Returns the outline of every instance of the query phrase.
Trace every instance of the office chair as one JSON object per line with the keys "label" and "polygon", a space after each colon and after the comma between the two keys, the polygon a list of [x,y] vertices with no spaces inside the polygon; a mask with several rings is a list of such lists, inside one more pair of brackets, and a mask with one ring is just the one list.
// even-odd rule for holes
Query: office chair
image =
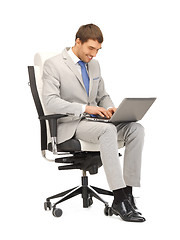
{"label": "office chair", "polygon": [[[62,214],[62,210],[56,206],[64,201],[81,194],[83,201],[83,207],[87,208],[93,204],[93,197],[99,200],[105,204],[104,211],[105,215],[111,215],[111,209],[106,201],[101,198],[98,194],[113,195],[111,191],[106,190],[96,187],[88,185],[88,180],[87,171],[90,174],[98,174],[98,168],[102,166],[99,149],[100,149],[99,144],[95,144],[83,141],[79,139],[73,138],[66,141],[60,144],[57,144],[57,120],[60,118],[65,117],[68,115],[60,114],[54,114],[48,115],[45,110],[42,100],[42,79],[43,65],[45,60],[53,56],[57,55],[57,53],[37,53],[34,58],[34,66],[28,66],[29,79],[29,83],[36,108],[39,118],[40,122],[41,134],[41,148],[42,156],[47,160],[62,164],[57,168],[60,170],[78,169],[82,170],[82,175],[81,179],[82,185],[77,187],[72,188],[55,195],[47,198],[44,204],[44,210],[52,210],[52,215],[59,218]],[[53,156],[56,156],[52,159],[48,159],[46,155],[47,151],[52,152]],[[118,147],[122,148],[125,144],[121,141],[118,141]],[[61,199],[52,205],[51,200],[56,198],[60,198]]]}

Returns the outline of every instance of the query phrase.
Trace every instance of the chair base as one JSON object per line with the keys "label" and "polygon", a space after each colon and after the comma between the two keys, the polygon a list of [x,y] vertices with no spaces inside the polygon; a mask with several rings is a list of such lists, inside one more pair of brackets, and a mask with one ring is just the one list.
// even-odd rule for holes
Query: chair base
{"label": "chair base", "polygon": [[[99,194],[101,194],[113,196],[113,193],[110,191],[99,188],[92,186],[88,186],[88,178],[85,171],[83,171],[83,176],[81,177],[82,185],[77,187],[75,187],[60,193],[47,198],[45,203],[44,204],[45,210],[51,210],[52,207],[53,209],[53,215],[56,217],[60,217],[62,214],[62,210],[55,207],[58,205],[58,204],[78,195],[81,194],[83,201],[83,208],[87,208],[93,204],[93,200],[92,198],[94,197],[105,204],[105,208],[109,207],[108,202],[107,202],[100,197]],[[59,198],[62,197],[61,199],[52,206],[50,200],[53,199]]]}

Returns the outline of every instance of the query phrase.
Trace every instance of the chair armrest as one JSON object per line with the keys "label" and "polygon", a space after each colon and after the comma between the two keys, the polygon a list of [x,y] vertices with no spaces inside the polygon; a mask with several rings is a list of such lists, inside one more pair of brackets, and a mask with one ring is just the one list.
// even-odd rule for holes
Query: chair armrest
{"label": "chair armrest", "polygon": [[68,116],[69,115],[63,114],[50,114],[52,115],[47,115],[41,116],[39,117],[40,121],[43,120],[48,120],[49,124],[51,137],[57,137],[57,120],[60,118]]}
{"label": "chair armrest", "polygon": [[60,117],[61,118],[69,116],[65,114],[53,114],[49,115],[41,116],[39,117],[40,121],[48,120],[49,123],[50,133],[52,141],[52,150],[54,154],[57,154],[57,141],[56,143],[57,135],[57,121]]}
{"label": "chair armrest", "polygon": [[45,120],[56,119],[56,120],[60,118],[68,116],[67,114],[50,114],[52,115],[48,115],[40,116],[39,119],[41,120]]}

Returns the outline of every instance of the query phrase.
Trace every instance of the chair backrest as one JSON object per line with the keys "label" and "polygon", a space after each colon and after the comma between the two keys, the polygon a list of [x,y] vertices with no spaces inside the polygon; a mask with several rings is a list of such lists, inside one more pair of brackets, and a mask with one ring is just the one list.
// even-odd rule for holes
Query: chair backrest
{"label": "chair backrest", "polygon": [[45,114],[48,114],[45,109],[43,105],[42,96],[43,80],[42,82],[43,66],[45,61],[50,58],[58,54],[59,53],[37,53],[36,55],[35,53],[34,59],[34,63],[35,75],[37,87],[38,92],[41,103]]}
{"label": "chair backrest", "polygon": [[[36,107],[38,114],[39,117],[41,117],[47,114],[48,114],[45,109],[43,105],[42,96],[43,80],[42,82],[43,66],[45,61],[50,58],[58,54],[59,53],[36,53],[34,59],[34,66],[30,66],[28,67],[30,83],[31,90]],[[51,142],[50,132],[49,129],[49,124],[44,120],[42,120],[40,121],[41,125],[41,150],[46,150],[47,148],[47,143]]]}

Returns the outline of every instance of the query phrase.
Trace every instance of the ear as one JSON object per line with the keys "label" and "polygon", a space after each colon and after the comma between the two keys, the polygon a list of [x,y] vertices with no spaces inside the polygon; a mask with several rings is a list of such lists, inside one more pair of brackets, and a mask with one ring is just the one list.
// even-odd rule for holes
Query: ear
{"label": "ear", "polygon": [[76,45],[78,46],[82,45],[82,43],[80,39],[81,38],[77,38],[75,42]]}

